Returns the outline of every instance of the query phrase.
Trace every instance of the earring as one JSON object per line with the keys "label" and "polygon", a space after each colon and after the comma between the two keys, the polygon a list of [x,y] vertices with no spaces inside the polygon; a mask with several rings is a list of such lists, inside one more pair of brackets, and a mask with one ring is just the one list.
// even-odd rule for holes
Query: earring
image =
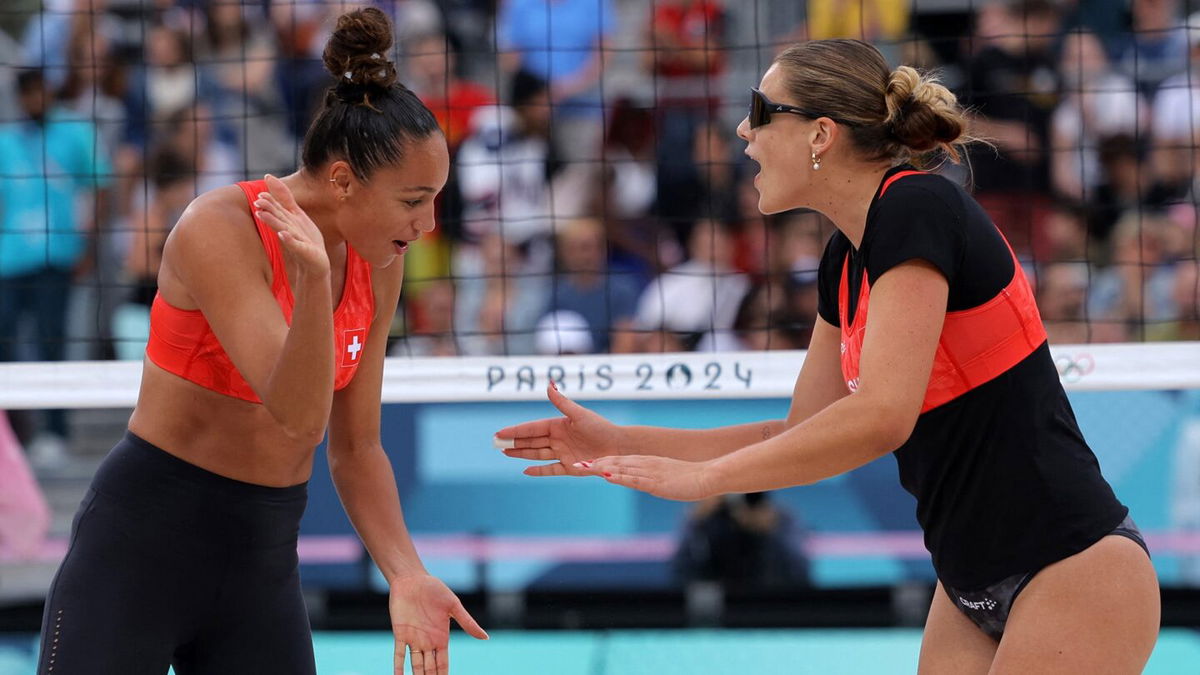
{"label": "earring", "polygon": [[820,165],[821,159],[814,151],[812,154],[812,169],[815,171],[820,170],[821,166]]}

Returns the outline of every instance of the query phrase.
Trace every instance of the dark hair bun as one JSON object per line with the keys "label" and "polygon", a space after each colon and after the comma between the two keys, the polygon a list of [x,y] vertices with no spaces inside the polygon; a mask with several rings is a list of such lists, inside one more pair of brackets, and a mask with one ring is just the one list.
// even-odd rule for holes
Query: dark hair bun
{"label": "dark hair bun", "polygon": [[890,74],[885,94],[885,102],[888,114],[885,123],[893,138],[899,143],[916,152],[925,152],[937,146],[952,144],[964,134],[965,121],[957,105],[956,97],[933,76],[921,74],[910,66],[901,66]]}
{"label": "dark hair bun", "polygon": [[391,22],[383,12],[373,6],[348,12],[340,16],[323,53],[323,60],[327,69],[338,81],[337,94],[342,100],[350,103],[370,105],[369,94],[385,91],[397,82],[397,70],[388,55],[393,42],[393,34]]}

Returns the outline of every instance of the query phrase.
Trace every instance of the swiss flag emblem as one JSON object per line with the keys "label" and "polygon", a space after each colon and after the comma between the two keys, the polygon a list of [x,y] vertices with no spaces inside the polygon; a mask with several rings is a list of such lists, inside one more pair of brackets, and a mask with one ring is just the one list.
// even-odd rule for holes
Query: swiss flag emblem
{"label": "swiss flag emblem", "polygon": [[343,331],[340,363],[342,367],[352,367],[357,365],[361,359],[365,344],[367,332],[365,328],[353,329]]}

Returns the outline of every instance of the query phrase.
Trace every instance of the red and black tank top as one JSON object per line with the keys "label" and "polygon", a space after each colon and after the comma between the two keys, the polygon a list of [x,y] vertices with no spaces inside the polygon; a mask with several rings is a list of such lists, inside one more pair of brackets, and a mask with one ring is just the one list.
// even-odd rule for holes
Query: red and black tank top
{"label": "red and black tank top", "polygon": [[[1047,340],[1033,291],[1012,250],[1008,247],[1013,263],[1012,279],[995,296],[972,308],[947,312],[922,408],[924,412],[946,403],[1008,370],[1029,355]],[[864,270],[858,289],[854,292],[849,285],[850,254],[847,252],[839,285],[838,306],[841,335],[841,364],[844,377],[850,391],[856,391],[859,378],[859,362],[866,329],[870,287],[868,273]],[[878,199],[882,199],[894,181],[907,176],[920,175],[920,171],[903,171],[891,175],[880,187]],[[858,293],[854,317],[849,316],[851,292]]]}
{"label": "red and black tank top", "polygon": [[[840,329],[844,350],[841,364],[848,386],[854,390],[869,311],[871,286],[903,261],[921,259],[945,275],[949,286],[946,316],[919,417],[908,440],[894,452],[901,485],[916,498],[916,522],[921,527],[939,579],[956,590],[975,590],[1015,574],[1034,571],[1086,548],[1116,527],[1129,512],[1113,494],[1079,428],[1053,362],[1028,280],[1006,241],[979,204],[960,187],[943,177],[897,166],[885,176],[869,208],[863,237],[857,250],[840,231],[832,236],[820,263],[818,281],[820,318]],[[861,493],[862,506],[883,529],[912,529],[912,506],[901,493],[873,484]]]}

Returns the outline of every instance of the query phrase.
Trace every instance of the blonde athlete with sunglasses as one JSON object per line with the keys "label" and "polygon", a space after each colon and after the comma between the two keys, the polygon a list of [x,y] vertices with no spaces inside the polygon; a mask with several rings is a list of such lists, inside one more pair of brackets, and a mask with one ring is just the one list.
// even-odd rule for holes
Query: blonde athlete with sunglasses
{"label": "blonde athlete with sunglasses", "polygon": [[819,267],[819,315],[786,419],[701,431],[617,426],[550,389],[549,398],[564,416],[501,429],[496,442],[512,457],[555,462],[528,468],[530,476],[590,475],[669,499],[687,500],[810,484],[854,469],[890,452],[898,463],[900,483],[917,499],[917,516],[939,580],[925,628],[919,668],[921,674],[1141,673],[1157,638],[1160,608],[1156,575],[1139,531],[1108,485],[1080,431],[1057,375],[1030,286],[1006,241],[976,202],[956,184],[908,165],[909,158],[939,149],[956,158],[967,120],[950,91],[909,67],[891,70],[874,47],[854,40],[828,40],[795,45],[777,58],[753,93],[750,113],[736,131],[762,170],[755,179],[763,214],[803,207],[819,210],[837,225]]}

